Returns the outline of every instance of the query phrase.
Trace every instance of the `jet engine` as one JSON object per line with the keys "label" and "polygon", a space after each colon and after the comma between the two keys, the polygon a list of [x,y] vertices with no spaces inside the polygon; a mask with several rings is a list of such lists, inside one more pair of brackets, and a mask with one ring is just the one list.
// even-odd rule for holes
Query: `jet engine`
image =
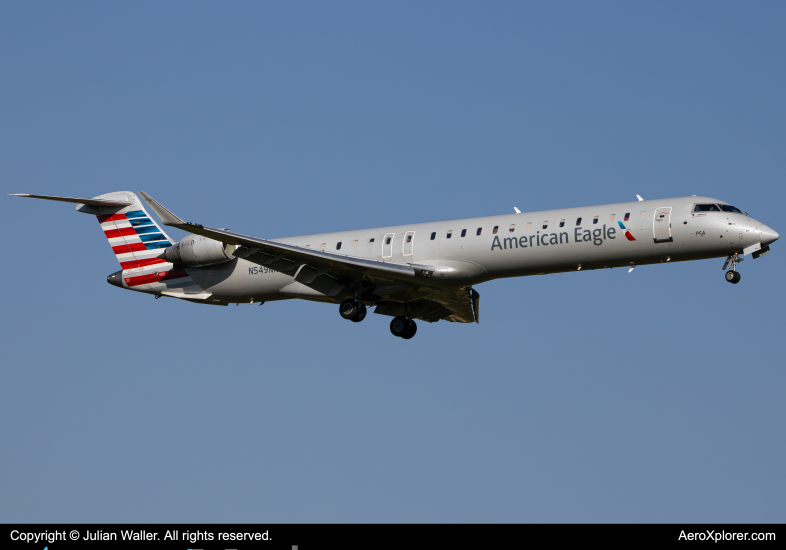
{"label": "jet engine", "polygon": [[189,234],[178,243],[165,249],[163,257],[169,262],[183,264],[190,267],[196,267],[212,265],[226,262],[234,259],[233,253],[236,247],[232,245],[227,244],[211,239],[199,235]]}

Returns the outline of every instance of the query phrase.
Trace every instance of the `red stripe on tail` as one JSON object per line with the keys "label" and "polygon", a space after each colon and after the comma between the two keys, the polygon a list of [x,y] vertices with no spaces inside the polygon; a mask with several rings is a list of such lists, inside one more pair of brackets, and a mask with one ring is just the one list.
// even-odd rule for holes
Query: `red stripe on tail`
{"label": "red stripe on tail", "polygon": [[151,259],[135,260],[124,262],[120,262],[122,269],[129,269],[141,267],[163,263],[167,263],[166,260],[157,258],[149,258]]}
{"label": "red stripe on tail", "polygon": [[134,277],[124,278],[127,286],[131,287],[154,283],[156,282],[181,278],[188,276],[184,269],[177,269],[166,272],[159,272],[156,274],[150,274]]}

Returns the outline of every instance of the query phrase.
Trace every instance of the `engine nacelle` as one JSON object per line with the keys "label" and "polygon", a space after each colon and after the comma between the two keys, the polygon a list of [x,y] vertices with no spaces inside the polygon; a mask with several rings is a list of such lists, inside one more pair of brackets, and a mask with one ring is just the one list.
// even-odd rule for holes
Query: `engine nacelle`
{"label": "engine nacelle", "polygon": [[171,263],[179,263],[191,267],[196,267],[212,265],[226,262],[234,259],[233,253],[236,247],[233,245],[225,244],[221,242],[201,236],[193,234],[189,234],[178,243],[165,249],[164,254],[165,259]]}

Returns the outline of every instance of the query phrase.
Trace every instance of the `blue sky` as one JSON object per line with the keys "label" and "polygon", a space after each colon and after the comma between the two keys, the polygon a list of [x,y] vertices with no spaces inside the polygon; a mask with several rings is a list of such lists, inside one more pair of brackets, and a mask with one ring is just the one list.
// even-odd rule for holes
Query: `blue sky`
{"label": "blue sky", "polygon": [[[782,275],[786,266],[779,242],[768,257],[742,263],[740,285],[725,283],[720,260],[495,281],[481,285],[481,325],[423,324],[410,342],[391,337],[387,317],[371,315],[360,325],[341,321],[336,307],[296,301],[226,308],[201,306],[120,291],[104,281],[118,266],[95,221],[67,205],[4,197],[0,199],[0,231],[4,252],[0,423],[0,521],[481,522],[783,522],[786,470]],[[185,218],[268,238],[319,232],[583,205],[695,194],[722,198],[784,233],[784,147],[784,4],[774,2],[546,3],[439,2],[393,3],[4,3],[0,9],[0,181],[2,191],[87,196],[121,190],[144,190]]]}

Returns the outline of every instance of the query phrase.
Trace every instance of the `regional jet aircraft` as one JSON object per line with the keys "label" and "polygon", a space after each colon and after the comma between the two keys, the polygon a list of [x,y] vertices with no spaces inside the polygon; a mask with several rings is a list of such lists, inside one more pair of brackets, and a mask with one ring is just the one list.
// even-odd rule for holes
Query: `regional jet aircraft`
{"label": "regional jet aircraft", "polygon": [[364,320],[368,307],[375,306],[375,313],[393,317],[389,328],[394,335],[409,340],[417,331],[416,319],[426,321],[479,322],[479,294],[472,286],[497,278],[626,267],[631,271],[638,265],[725,257],[725,279],[734,285],[741,280],[736,266],[747,256],[758,258],[768,253],[778,233],[734,206],[713,198],[697,196],[650,200],[622,203],[544,211],[513,214],[312,235],[268,240],[184,221],[143,192],[139,193],[163,224],[190,232],[175,244],[150,215],[136,194],[123,191],[101,195],[92,199],[24,194],[18,196],[75,203],[77,211],[96,216],[122,268],[107,277],[107,282],[120,288],[202,304],[222,305],[296,299],[338,304],[340,316],[355,323]]}

